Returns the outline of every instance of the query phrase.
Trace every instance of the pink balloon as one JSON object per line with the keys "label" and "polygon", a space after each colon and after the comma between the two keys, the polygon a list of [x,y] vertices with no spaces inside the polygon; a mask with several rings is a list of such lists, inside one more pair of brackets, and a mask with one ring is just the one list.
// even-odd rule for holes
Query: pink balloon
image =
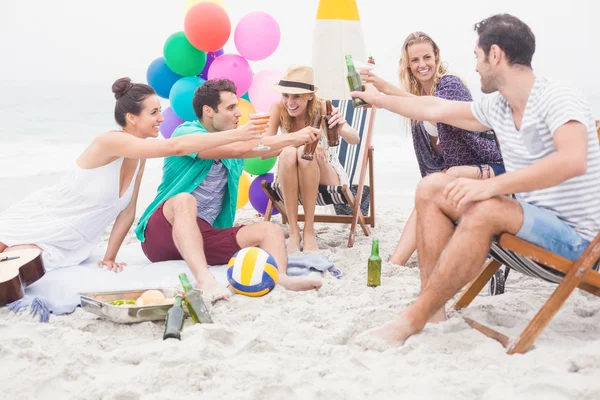
{"label": "pink balloon", "polygon": [[260,112],[267,112],[274,102],[280,101],[281,97],[281,93],[274,89],[273,85],[277,84],[283,75],[281,71],[273,69],[269,69],[258,72],[253,78],[253,80],[248,92],[250,100],[255,109]]}
{"label": "pink balloon", "polygon": [[253,61],[262,60],[270,56],[278,47],[280,40],[280,29],[276,20],[270,14],[260,11],[249,13],[240,20],[236,27],[234,35],[235,46],[241,55],[247,59]]}
{"label": "pink balloon", "polygon": [[240,97],[246,93],[251,85],[253,78],[251,68],[246,59],[238,55],[232,54],[224,54],[215,59],[210,66],[208,73],[208,80],[223,78],[227,78],[235,83],[237,90],[237,96]]}

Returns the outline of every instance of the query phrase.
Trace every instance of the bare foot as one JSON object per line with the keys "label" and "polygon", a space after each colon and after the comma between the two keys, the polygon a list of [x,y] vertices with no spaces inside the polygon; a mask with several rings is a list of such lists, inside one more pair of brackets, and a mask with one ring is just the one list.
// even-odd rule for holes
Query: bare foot
{"label": "bare foot", "polygon": [[299,291],[318,290],[323,285],[320,279],[305,276],[289,277],[291,276],[281,274],[279,277],[279,284],[283,287],[288,290],[295,291]]}
{"label": "bare foot", "polygon": [[300,234],[298,233],[290,233],[287,247],[287,251],[290,255],[300,251]]}
{"label": "bare foot", "polygon": [[228,288],[224,287],[217,283],[211,273],[210,276],[203,277],[203,280],[197,280],[196,284],[196,288],[202,290],[202,296],[204,299],[212,304],[220,300],[226,300],[231,297],[232,293]]}
{"label": "bare foot", "polygon": [[390,345],[396,344],[399,345],[403,344],[407,339],[418,331],[406,320],[400,316],[395,318],[391,321],[384,324],[379,327],[366,331],[358,337],[358,341],[368,343],[368,340],[372,340]]}
{"label": "bare foot", "polygon": [[443,307],[435,313],[428,321],[428,323],[439,323],[447,320],[446,312],[445,311],[445,307]]}
{"label": "bare foot", "polygon": [[306,231],[306,229],[303,233],[303,251],[306,252],[314,252],[319,250],[317,243],[316,238],[314,231]]}

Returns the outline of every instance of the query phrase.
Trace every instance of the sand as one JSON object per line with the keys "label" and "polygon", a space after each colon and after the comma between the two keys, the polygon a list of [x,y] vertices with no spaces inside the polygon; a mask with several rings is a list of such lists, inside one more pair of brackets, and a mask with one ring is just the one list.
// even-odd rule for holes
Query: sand
{"label": "sand", "polygon": [[[185,325],[182,341],[162,341],[163,322],[150,322],[133,325],[120,325],[105,321],[80,309],[70,315],[51,318],[49,323],[40,324],[26,314],[16,315],[5,308],[0,308],[0,399],[186,399],[190,398],[223,399],[359,399],[363,398],[452,399],[600,399],[600,300],[580,291],[571,297],[527,355],[508,356],[500,344],[471,329],[459,315],[452,315],[445,323],[427,326],[423,332],[409,339],[403,346],[386,348],[382,351],[366,350],[357,343],[356,335],[388,320],[415,299],[419,291],[419,276],[415,257],[406,268],[383,263],[382,286],[375,288],[366,287],[366,268],[372,240],[359,233],[354,248],[346,249],[347,225],[317,224],[320,250],[345,274],[339,280],[327,275],[323,276],[323,288],[317,292],[297,293],[278,288],[267,296],[256,299],[237,295],[211,308],[215,325]],[[408,142],[403,141],[401,152],[391,153],[385,148],[399,142],[376,141],[377,225],[373,237],[378,238],[384,262],[393,249],[411,207],[412,195],[418,177]],[[485,292],[463,313],[512,337],[517,336],[552,291],[554,286],[511,272],[504,295],[492,297]],[[238,223],[250,223],[259,221],[250,206],[239,212]],[[159,175],[155,169],[144,182],[150,195]],[[136,241],[131,234],[127,242]]]}

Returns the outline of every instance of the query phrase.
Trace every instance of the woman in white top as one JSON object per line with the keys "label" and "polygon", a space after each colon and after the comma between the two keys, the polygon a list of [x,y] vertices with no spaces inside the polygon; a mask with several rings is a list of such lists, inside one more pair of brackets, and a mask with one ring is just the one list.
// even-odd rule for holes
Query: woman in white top
{"label": "woman in white top", "polygon": [[[304,251],[318,251],[314,227],[314,217],[319,185],[340,185],[348,183],[348,178],[336,155],[336,148],[328,148],[326,135],[322,134],[312,162],[302,159],[303,148],[287,147],[280,152],[278,164],[278,181],[281,185],[289,224],[289,234],[288,253],[299,251],[301,239],[298,223],[298,194],[300,193],[305,215],[305,221],[302,238]],[[270,111],[271,115],[270,126],[264,135],[275,135],[280,127],[283,134],[298,131],[312,125],[318,114],[325,117],[326,113],[325,101],[315,96],[314,75],[312,68],[303,66],[289,68],[276,87],[282,94],[281,101],[273,104]],[[347,123],[335,107],[328,127],[341,126],[340,137],[351,144],[358,144],[360,140],[358,133]]]}
{"label": "woman in white top", "polygon": [[116,121],[123,129],[105,133],[96,137],[77,159],[74,165],[58,185],[42,189],[13,205],[0,215],[0,253],[25,248],[37,248],[43,250],[42,257],[47,268],[79,264],[88,257],[99,241],[106,228],[114,222],[105,256],[97,265],[118,272],[126,264],[116,262],[117,253],[134,220],[138,193],[146,159],[178,155],[185,155],[238,141],[255,139],[260,127],[251,122],[232,131],[199,135],[188,135],[167,140],[144,140],[158,136],[160,123],[164,121],[158,96],[150,86],[131,82],[130,78],[121,78],[114,83],[112,89],[116,99],[114,115]]}

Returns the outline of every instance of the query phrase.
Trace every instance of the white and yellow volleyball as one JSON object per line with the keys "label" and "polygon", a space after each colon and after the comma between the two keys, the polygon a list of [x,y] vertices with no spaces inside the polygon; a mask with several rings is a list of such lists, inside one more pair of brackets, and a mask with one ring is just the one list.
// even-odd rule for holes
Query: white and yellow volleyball
{"label": "white and yellow volleyball", "polygon": [[244,295],[254,297],[264,296],[274,288],[278,280],[278,267],[273,257],[265,250],[255,247],[248,247],[240,250],[232,256],[228,264],[227,274],[228,280],[234,292]]}

